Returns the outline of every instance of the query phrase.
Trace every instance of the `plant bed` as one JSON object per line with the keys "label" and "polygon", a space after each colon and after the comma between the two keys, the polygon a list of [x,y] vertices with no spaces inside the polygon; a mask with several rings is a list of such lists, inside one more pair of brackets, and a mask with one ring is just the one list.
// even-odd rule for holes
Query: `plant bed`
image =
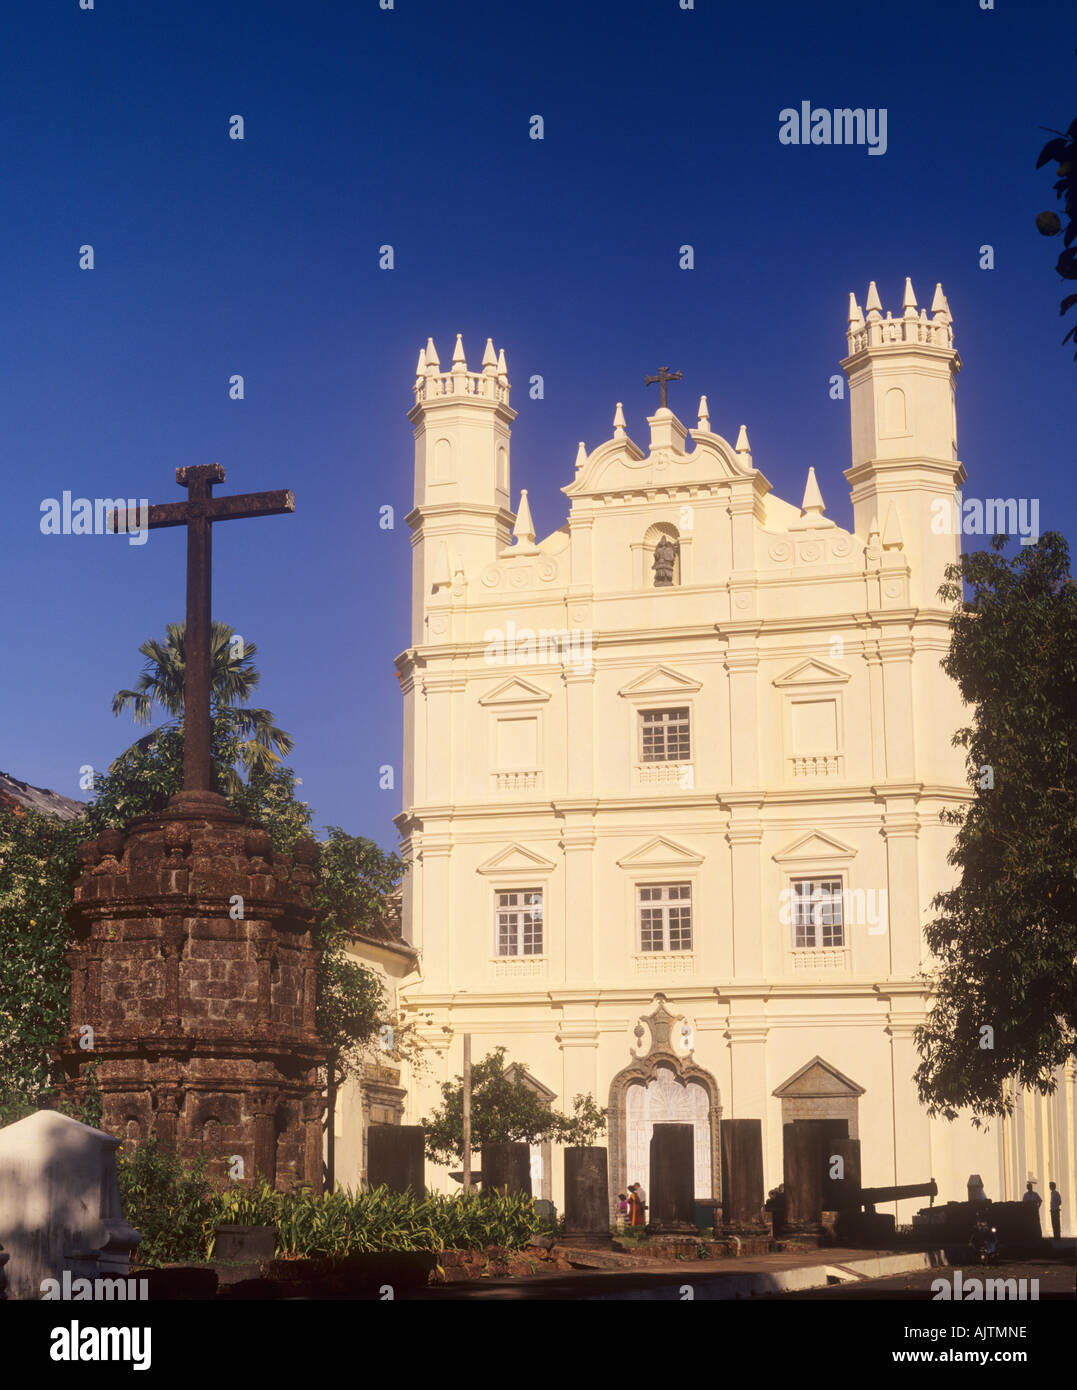
{"label": "plant bed", "polygon": [[432,1280],[433,1284],[493,1278],[526,1278],[571,1272],[572,1266],[564,1251],[555,1246],[550,1250],[536,1248],[513,1250],[492,1246],[483,1251],[447,1250],[438,1255],[439,1271]]}
{"label": "plant bed", "polygon": [[415,1252],[380,1252],[351,1255],[302,1258],[277,1258],[264,1263],[264,1277],[281,1285],[301,1285],[304,1293],[287,1293],[283,1296],[336,1297],[378,1297],[383,1287],[390,1286],[395,1293],[424,1287],[436,1269],[439,1256],[434,1252],[419,1251]]}
{"label": "plant bed", "polygon": [[191,1264],[187,1265],[167,1265],[159,1267],[131,1267],[130,1276],[147,1280],[147,1293],[149,1301],[213,1300],[216,1296],[219,1282],[217,1271],[209,1264]]}

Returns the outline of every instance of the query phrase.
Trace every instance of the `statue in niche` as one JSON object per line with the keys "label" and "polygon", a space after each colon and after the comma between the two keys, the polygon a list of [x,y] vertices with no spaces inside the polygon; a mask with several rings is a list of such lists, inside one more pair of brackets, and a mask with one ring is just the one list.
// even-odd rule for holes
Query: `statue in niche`
{"label": "statue in niche", "polygon": [[655,574],[654,587],[669,586],[673,584],[673,578],[674,568],[677,556],[677,548],[668,536],[662,536],[654,549],[653,568]]}

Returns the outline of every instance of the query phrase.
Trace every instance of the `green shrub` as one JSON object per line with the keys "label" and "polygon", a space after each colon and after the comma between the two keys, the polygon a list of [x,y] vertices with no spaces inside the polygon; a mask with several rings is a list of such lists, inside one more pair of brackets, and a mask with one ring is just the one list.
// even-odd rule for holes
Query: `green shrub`
{"label": "green shrub", "polygon": [[390,1192],[385,1187],[356,1193],[343,1189],[319,1196],[304,1188],[288,1193],[277,1193],[264,1182],[256,1187],[234,1187],[218,1197],[216,1221],[277,1227],[277,1254],[293,1256],[343,1255],[390,1251],[439,1251],[445,1249],[482,1249],[491,1244],[514,1249],[522,1247],[540,1226],[531,1198],[498,1194],[448,1196],[430,1193],[421,1198]]}
{"label": "green shrub", "polygon": [[150,1264],[201,1261],[206,1258],[206,1224],[212,1222],[216,1197],[206,1175],[207,1161],[203,1155],[187,1166],[174,1150],[160,1146],[152,1137],[132,1150],[121,1145],[117,1158],[120,1191],[125,1217],[143,1236],[136,1255],[139,1261]]}
{"label": "green shrub", "polygon": [[490,1245],[519,1250],[540,1227],[531,1197],[496,1194],[393,1194],[383,1187],[356,1193],[343,1189],[317,1196],[306,1186],[284,1194],[263,1182],[214,1191],[207,1178],[204,1156],[186,1166],[176,1153],[150,1140],[132,1150],[121,1149],[118,1154],[121,1195],[126,1218],[144,1236],[136,1258],[149,1264],[211,1260],[215,1246],[214,1226],[224,1223],[275,1227],[277,1256],[307,1257],[407,1251],[480,1250]]}

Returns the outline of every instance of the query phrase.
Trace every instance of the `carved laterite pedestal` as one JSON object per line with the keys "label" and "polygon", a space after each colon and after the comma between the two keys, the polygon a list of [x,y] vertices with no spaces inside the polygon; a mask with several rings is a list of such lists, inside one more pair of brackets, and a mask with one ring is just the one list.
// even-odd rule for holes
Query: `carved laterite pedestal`
{"label": "carved laterite pedestal", "polygon": [[323,1104],[318,1074],[325,1057],[315,1027],[317,949],[312,946],[312,888],[318,848],[309,838],[299,841],[291,857],[274,851],[268,833],[241,820],[216,794],[184,792],[162,814],[133,821],[124,832],[108,830],[79,848],[82,871],[74,890],[70,1033],[62,1053],[68,1099],[85,1098],[88,1065],[96,1060],[105,1129],[135,1142],[154,1135],[189,1158],[205,1151],[216,1176],[264,1177],[281,1189],[306,1181],[321,1190]]}

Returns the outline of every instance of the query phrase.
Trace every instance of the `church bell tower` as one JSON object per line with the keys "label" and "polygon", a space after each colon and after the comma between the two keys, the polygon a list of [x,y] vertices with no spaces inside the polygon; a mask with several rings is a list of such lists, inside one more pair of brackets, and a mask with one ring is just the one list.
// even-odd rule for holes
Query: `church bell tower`
{"label": "church bell tower", "polygon": [[451,368],[443,373],[432,338],[419,353],[414,389],[415,403],[409,414],[415,431],[415,506],[406,519],[413,532],[412,644],[423,645],[439,639],[429,631],[431,611],[447,607],[509,543],[514,517],[509,508],[509,455],[511,424],[517,414],[509,406],[509,386],[504,351],[497,353],[488,338],[480,371],[469,371],[461,336],[457,334]]}
{"label": "church bell tower", "polygon": [[949,306],[940,284],[936,286],[929,319],[926,308],[918,309],[911,281],[906,277],[901,317],[883,316],[875,281],[870,283],[865,313],[850,293],[847,358],[840,363],[849,380],[852,447],[852,466],[843,474],[851,485],[856,535],[866,539],[873,530],[902,541],[911,569],[910,602],[935,607],[946,564],[957,562],[961,541],[953,525],[955,493],[967,476],[957,456],[955,396],[955,378],[960,369]]}

